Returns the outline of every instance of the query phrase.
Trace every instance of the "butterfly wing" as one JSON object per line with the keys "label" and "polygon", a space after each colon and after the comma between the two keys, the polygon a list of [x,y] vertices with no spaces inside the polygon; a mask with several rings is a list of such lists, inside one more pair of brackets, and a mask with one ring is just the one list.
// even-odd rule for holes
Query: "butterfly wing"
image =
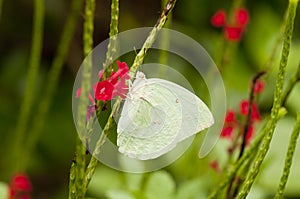
{"label": "butterfly wing", "polygon": [[177,133],[180,128],[182,119],[181,116],[181,109],[180,105],[177,101],[177,96],[166,87],[155,83],[150,83],[147,82],[141,86],[136,91],[131,93],[131,98],[126,99],[118,125],[118,135],[117,144],[119,147],[119,151],[132,158],[137,158],[142,160],[153,159],[171,150],[176,144]]}
{"label": "butterfly wing", "polygon": [[214,122],[213,116],[209,109],[206,105],[200,98],[190,91],[183,87],[170,81],[155,78],[151,78],[148,82],[154,82],[163,86],[173,91],[173,93],[177,95],[178,101],[181,105],[182,109],[182,116],[183,122],[181,123],[181,127],[178,133],[178,142],[179,142],[211,126]]}

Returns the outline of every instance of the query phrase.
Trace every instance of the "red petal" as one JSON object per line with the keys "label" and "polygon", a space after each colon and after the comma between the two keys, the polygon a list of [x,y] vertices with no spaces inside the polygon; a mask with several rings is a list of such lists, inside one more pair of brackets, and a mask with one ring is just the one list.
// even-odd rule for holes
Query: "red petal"
{"label": "red petal", "polygon": [[101,82],[98,82],[95,90],[95,97],[97,100],[106,101],[110,100],[112,99],[112,95],[114,88],[113,84],[108,81],[109,80],[105,80]]}
{"label": "red petal", "polygon": [[76,96],[74,97],[79,98],[80,97],[82,90],[82,88],[80,88],[76,90]]}
{"label": "red petal", "polygon": [[117,61],[118,67],[118,71],[114,73],[112,73],[109,79],[109,80],[112,84],[116,84],[119,79],[124,75],[128,73],[129,69],[126,63],[124,62]]}
{"label": "red petal", "polygon": [[231,139],[232,137],[233,127],[232,126],[228,126],[223,128],[221,133],[221,137]]}
{"label": "red petal", "polygon": [[236,22],[238,25],[243,27],[246,26],[249,20],[249,14],[247,10],[243,8],[241,8],[237,10],[235,14],[235,18]]}
{"label": "red petal", "polygon": [[220,167],[219,164],[217,160],[212,161],[209,165],[210,167],[218,173],[220,173],[221,169],[220,171]]}
{"label": "red petal", "polygon": [[248,131],[246,135],[246,144],[249,144],[251,139],[253,135],[253,126],[251,126],[253,125],[249,126]]}
{"label": "red petal", "polygon": [[242,30],[244,30],[240,27],[231,27],[227,26],[227,28],[226,26],[224,30],[225,32],[225,38],[230,41],[238,41],[240,40],[242,35]]}
{"label": "red petal", "polygon": [[15,190],[19,190],[27,192],[32,190],[32,186],[30,181],[28,177],[26,175],[22,174],[18,174],[14,176],[11,183],[11,188]]}
{"label": "red petal", "polygon": [[260,114],[257,106],[256,103],[253,103],[252,108],[252,112],[251,119],[254,121],[259,121],[260,119]]}
{"label": "red petal", "polygon": [[104,71],[103,69],[101,70],[100,70],[98,74],[98,78],[101,79],[103,75]]}
{"label": "red petal", "polygon": [[221,27],[225,25],[226,21],[226,14],[224,10],[220,10],[218,11],[212,16],[211,20],[211,24],[215,27]]}
{"label": "red petal", "polygon": [[240,113],[243,115],[247,115],[248,113],[249,105],[249,101],[248,100],[244,100],[240,102]]}
{"label": "red petal", "polygon": [[262,92],[264,89],[264,83],[260,80],[258,80],[254,86],[254,93],[258,93],[257,94]]}
{"label": "red petal", "polygon": [[225,117],[225,123],[235,123],[236,122],[235,115],[234,111],[232,110],[228,110]]}

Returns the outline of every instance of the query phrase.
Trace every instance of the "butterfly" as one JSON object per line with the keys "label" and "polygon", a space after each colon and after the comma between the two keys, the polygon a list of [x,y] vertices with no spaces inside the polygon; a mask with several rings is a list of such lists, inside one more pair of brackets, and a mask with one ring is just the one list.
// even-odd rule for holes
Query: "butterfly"
{"label": "butterfly", "polygon": [[183,87],[170,81],[158,78],[149,78],[148,80],[143,72],[138,71],[135,80],[130,88],[124,103],[117,126],[117,144],[119,152],[129,157],[144,160],[155,159],[167,153],[176,147],[178,143],[213,125],[214,121],[213,116],[206,104],[200,98],[190,91]]}

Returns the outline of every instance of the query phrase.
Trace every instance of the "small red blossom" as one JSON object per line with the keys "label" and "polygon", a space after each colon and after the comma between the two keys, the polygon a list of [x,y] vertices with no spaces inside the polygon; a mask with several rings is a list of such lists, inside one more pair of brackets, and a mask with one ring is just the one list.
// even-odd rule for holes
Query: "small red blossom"
{"label": "small red blossom", "polygon": [[225,117],[225,123],[235,123],[236,121],[235,116],[235,112],[232,110],[228,110]]}
{"label": "small red blossom", "polygon": [[29,199],[31,198],[30,195],[29,195],[32,189],[32,185],[28,177],[24,174],[18,174],[13,177],[9,187],[9,199]]}
{"label": "small red blossom", "polygon": [[225,37],[227,40],[236,42],[240,40],[241,38],[243,29],[241,27],[227,26],[226,26],[224,30],[225,36]]}
{"label": "small red blossom", "polygon": [[24,174],[18,174],[13,177],[13,178],[10,186],[15,189],[25,191],[30,191],[32,190],[32,186],[30,181],[28,177]]}
{"label": "small red blossom", "polygon": [[121,76],[128,74],[129,69],[126,63],[127,62],[123,62],[117,61],[118,69],[118,71],[111,74],[110,79],[109,77],[109,81],[113,84],[116,84],[119,79],[123,77]]}
{"label": "small red blossom", "polygon": [[114,89],[114,85],[110,82],[107,80],[103,80],[105,81],[98,82],[96,86],[95,92],[95,96],[96,100],[107,101],[112,99],[112,94]]}
{"label": "small red blossom", "polygon": [[218,173],[222,172],[221,171],[219,164],[217,160],[213,160],[215,161],[212,161],[209,165],[212,169]]}
{"label": "small red blossom", "polygon": [[230,41],[236,42],[240,40],[242,36],[243,31],[244,31],[249,20],[249,15],[248,11],[244,8],[240,8],[235,11],[234,16],[235,17],[233,22],[231,23],[227,23],[226,20],[226,14],[224,10],[220,10],[215,13],[211,19],[211,24],[215,27],[223,27],[224,35],[227,40]]}
{"label": "small red blossom", "polygon": [[[95,98],[98,100],[105,101],[103,102],[110,100],[114,97],[116,96],[120,96],[124,98],[127,91],[128,87],[126,84],[126,81],[131,78],[128,76],[129,68],[125,62],[123,62],[117,61],[118,68],[117,72],[113,71],[108,79],[101,82],[96,83],[94,87]],[[99,77],[103,75],[103,72],[100,71],[98,75]]]}
{"label": "small red blossom", "polygon": [[238,25],[242,27],[246,26],[249,20],[249,15],[248,11],[244,8],[240,8],[236,10],[235,15],[235,20],[237,24]]}
{"label": "small red blossom", "polygon": [[221,27],[225,26],[226,22],[226,14],[224,10],[220,10],[216,12],[211,19],[211,24],[215,27]]}
{"label": "small red blossom", "polygon": [[[256,104],[257,103],[253,103],[252,105],[252,109],[251,120],[254,121],[258,121],[260,120],[260,116],[258,108]],[[241,100],[240,107],[240,112],[241,114],[246,116],[248,113],[249,105],[249,101],[247,100],[243,100],[242,102]]]}
{"label": "small red blossom", "polygon": [[262,91],[264,90],[264,85],[263,81],[259,80],[255,83],[254,87],[254,91],[253,89],[254,93],[258,94],[263,92]]}
{"label": "small red blossom", "polygon": [[222,129],[221,136],[221,137],[229,139],[233,139],[232,138],[233,134],[232,136],[233,128],[232,126],[226,126]]}
{"label": "small red blossom", "polygon": [[252,125],[251,124],[248,128],[248,131],[246,135],[246,144],[249,144],[251,140],[251,139],[253,136],[253,134],[254,130]]}

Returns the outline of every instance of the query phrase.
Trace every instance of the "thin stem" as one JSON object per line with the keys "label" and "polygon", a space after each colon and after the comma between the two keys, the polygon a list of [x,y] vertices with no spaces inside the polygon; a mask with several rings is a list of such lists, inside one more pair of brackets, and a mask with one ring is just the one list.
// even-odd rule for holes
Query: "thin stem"
{"label": "thin stem", "polygon": [[[168,15],[174,6],[176,2],[176,0],[169,0],[164,9],[157,22],[147,38],[139,52],[136,56],[134,61],[133,64],[130,69],[129,74],[132,80],[133,80],[134,76],[137,71],[139,66],[142,64],[147,51],[151,46],[155,40],[158,31],[162,28],[166,21]],[[105,141],[106,136],[114,122],[113,115],[114,113],[118,108],[122,99],[118,98],[115,103],[112,109],[111,113],[105,126],[99,139],[96,144],[96,146],[91,159],[87,168],[84,185],[87,189],[87,187],[96,168],[97,164],[97,160],[95,156],[99,155],[101,148]]]}
{"label": "thin stem", "polygon": [[249,99],[249,103],[247,116],[246,120],[246,124],[244,125],[243,134],[243,139],[240,152],[238,159],[242,157],[246,144],[247,139],[247,134],[251,125],[251,121],[252,109],[254,101],[254,91],[256,82],[267,72],[263,71],[255,75],[255,76],[252,80],[252,84]]}
{"label": "thin stem", "polygon": [[71,42],[74,35],[79,14],[82,8],[83,4],[83,0],[73,0],[70,13],[65,24],[58,46],[56,55],[52,63],[51,68],[48,75],[43,94],[45,94],[41,97],[38,109],[38,111],[34,118],[33,122],[33,126],[28,137],[26,145],[27,153],[29,155],[24,155],[25,160],[24,165],[26,167],[28,163],[30,154],[31,154],[39,138],[46,120],[45,119],[51,105],[55,91],[57,87],[59,77],[64,63],[67,57],[70,47]]}
{"label": "thin stem", "polygon": [[268,151],[273,135],[277,120],[280,107],[281,107],[282,93],[287,62],[290,49],[291,40],[293,33],[294,22],[298,0],[290,0],[288,10],[288,20],[285,29],[284,40],[281,59],[276,81],[276,87],[274,95],[274,99],[273,106],[271,112],[271,117],[268,123],[269,123],[268,127],[264,132],[266,135],[260,148],[258,154],[256,158],[253,166],[242,187],[242,189],[237,198],[240,199],[246,198],[255,179],[259,171],[261,165]]}
{"label": "thin stem", "polygon": [[[111,70],[112,63],[114,59],[114,57],[117,51],[117,40],[118,28],[119,10],[119,0],[112,0],[111,7],[111,19],[109,36],[110,36],[109,40],[108,49],[106,55],[106,59],[104,65],[103,64],[104,69]],[[104,73],[103,75],[104,77],[102,78],[106,78],[106,73]]]}
{"label": "thin stem", "polygon": [[280,199],[283,198],[283,193],[285,189],[287,181],[289,176],[291,165],[292,165],[293,157],[297,143],[297,140],[299,136],[300,130],[300,114],[298,113],[296,122],[291,136],[287,152],[286,156],[285,163],[279,186],[278,187],[277,192],[275,196],[276,199]]}
{"label": "thin stem", "polygon": [[[107,74],[106,75],[107,71],[111,69],[111,65],[114,59],[114,56],[116,52],[117,44],[118,25],[119,13],[119,0],[113,0],[111,4],[111,19],[110,28],[108,49],[106,55],[106,59],[103,65],[103,66],[105,70],[103,76],[103,78],[105,78]],[[86,190],[87,188],[96,168],[98,161],[95,157],[96,156],[100,153],[100,150],[101,146],[105,143],[106,135],[109,133],[107,132],[110,127],[111,126],[105,126],[96,146],[100,146],[93,151],[92,156],[86,170],[83,183],[83,186]],[[100,101],[97,102],[98,107],[97,116],[98,118],[102,108],[103,103]],[[114,117],[111,115],[112,116],[108,119],[107,123],[112,124],[112,123],[111,119]],[[114,110],[112,110],[113,114]]]}
{"label": "thin stem", "polygon": [[300,81],[300,61],[298,65],[297,71],[298,72],[294,73],[294,75],[290,80],[284,92],[283,91],[282,104],[285,105],[288,98],[295,85]]}
{"label": "thin stem", "polygon": [[14,164],[16,166],[15,170],[23,170],[23,164],[20,160],[23,155],[22,151],[24,147],[22,147],[25,137],[25,133],[27,129],[28,124],[31,113],[31,109],[33,104],[37,78],[41,60],[42,46],[43,37],[44,17],[44,1],[40,0],[34,0],[34,20],[33,31],[32,44],[29,65],[27,76],[26,86],[24,100],[22,101],[20,113],[18,120],[16,131],[16,136],[15,140],[14,147],[16,158],[17,159],[13,158]]}
{"label": "thin stem", "polygon": [[[86,130],[86,115],[87,107],[89,102],[88,98],[88,94],[91,87],[91,81],[90,83],[92,68],[92,61],[91,57],[87,57],[83,65],[82,72],[82,78],[81,87],[82,89],[81,96],[79,99],[77,117],[77,128],[79,135],[77,139],[76,150],[76,160],[71,167],[75,166],[74,170],[76,177],[74,181],[70,181],[70,183],[75,183],[76,191],[75,189],[76,194],[76,198],[84,198],[86,191],[85,187],[81,185],[83,185],[84,178],[86,166],[86,150],[80,139],[84,139],[85,134]],[[93,47],[93,42],[94,20],[95,4],[95,0],[87,0],[85,3],[85,16],[83,38],[83,53],[85,57],[90,53]],[[74,175],[73,171],[70,176]],[[72,198],[73,194],[68,197]],[[74,187],[72,184],[69,186]]]}
{"label": "thin stem", "polygon": [[[170,43],[169,34],[171,34],[167,31],[163,31],[162,34],[160,42],[160,49],[168,49],[169,45],[170,47]],[[162,64],[167,64],[168,62],[168,52],[164,51],[166,50],[161,50],[159,53],[159,63]],[[168,17],[168,19],[166,23],[165,24],[164,28],[169,28],[172,22],[172,13],[170,13]],[[159,75],[162,76],[164,75],[166,71],[166,67],[160,67],[159,70]],[[166,4],[167,2],[167,0],[161,0],[161,5],[163,9]]]}
{"label": "thin stem", "polygon": [[[266,123],[263,128],[261,133],[256,137],[254,141],[250,146],[245,152],[239,160],[234,163],[234,165],[227,170],[225,175],[222,179],[220,183],[209,196],[208,198],[210,199],[214,199],[218,198],[218,194],[230,183],[238,171],[239,169],[249,158],[250,157],[257,152],[257,149],[260,145],[262,141],[265,136],[266,135],[262,133],[268,128],[268,125],[270,124]],[[277,119],[279,120],[280,118],[284,116],[284,114],[281,114]]]}

